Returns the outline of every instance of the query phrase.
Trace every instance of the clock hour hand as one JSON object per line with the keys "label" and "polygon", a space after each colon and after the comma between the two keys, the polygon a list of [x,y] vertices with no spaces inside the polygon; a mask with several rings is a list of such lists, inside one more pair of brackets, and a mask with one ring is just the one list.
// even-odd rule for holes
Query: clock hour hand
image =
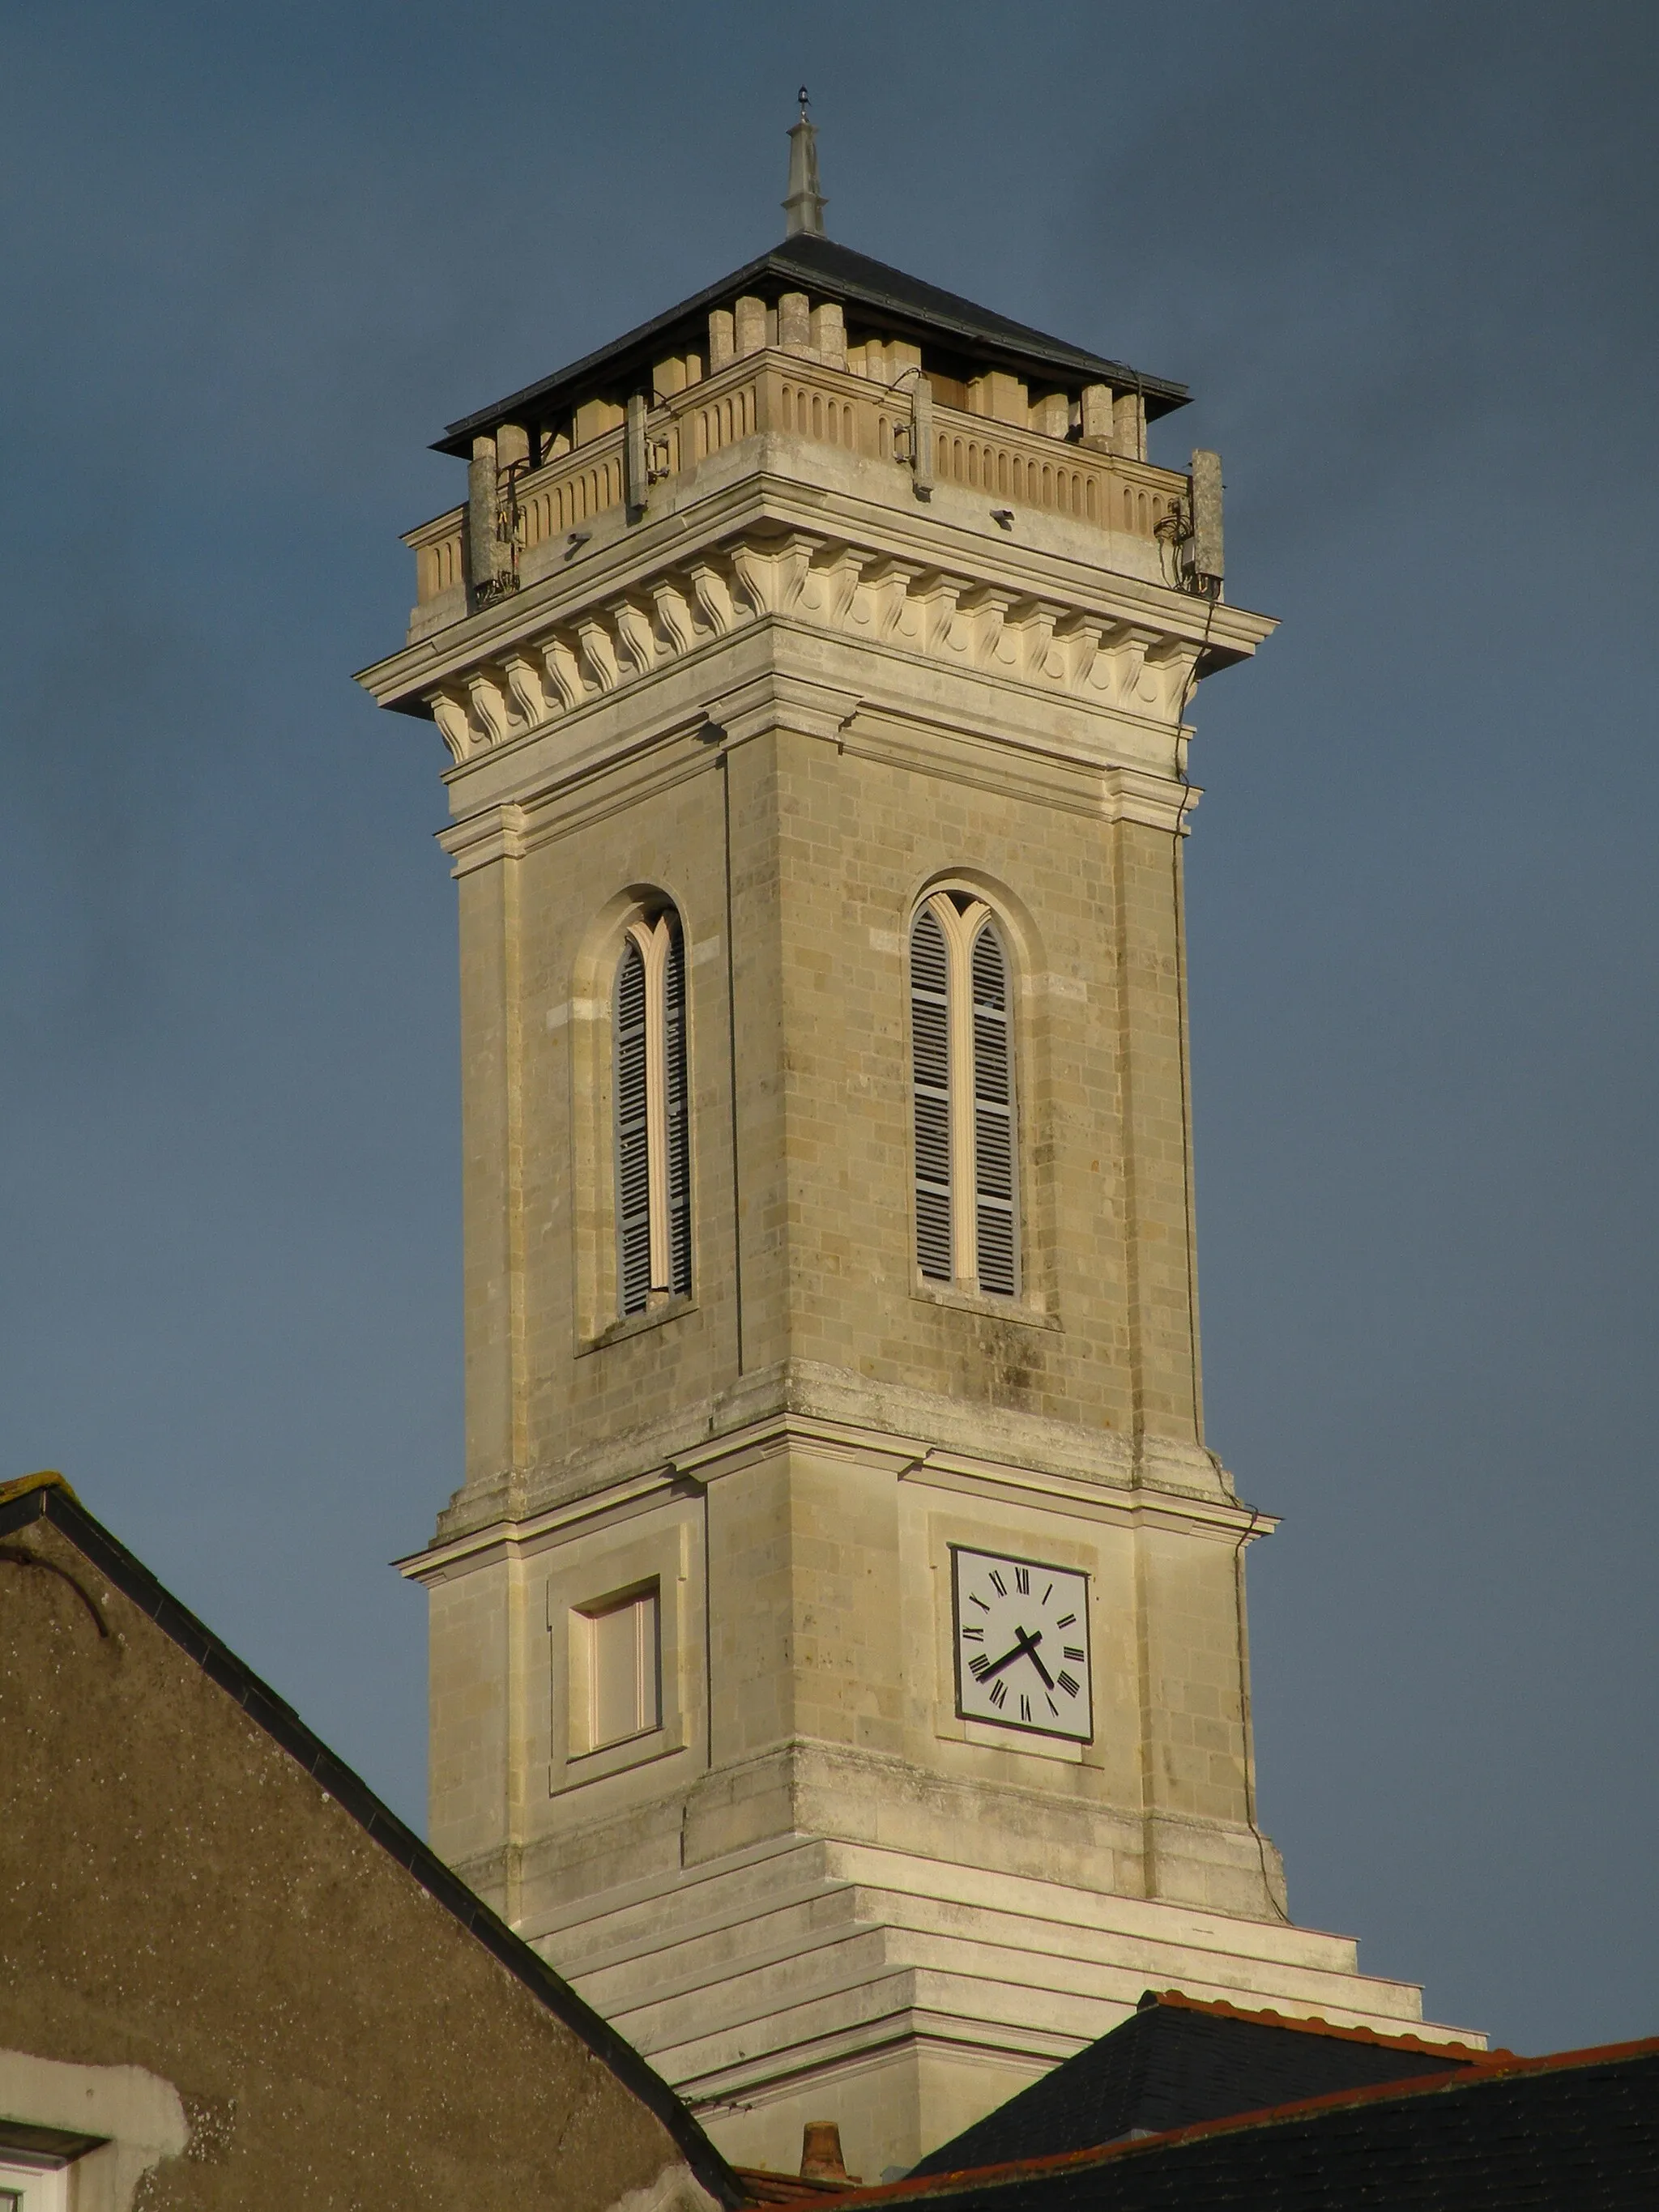
{"label": "clock hour hand", "polygon": [[1054,1682],[1036,1650],[1036,1644],[1041,1641],[1042,1631],[1031,1637],[1021,1627],[1017,1627],[1015,1644],[1000,1658],[977,1672],[977,1680],[982,1684],[1001,1671],[1022,1656],[1030,1657],[1046,1686],[1052,1690]]}

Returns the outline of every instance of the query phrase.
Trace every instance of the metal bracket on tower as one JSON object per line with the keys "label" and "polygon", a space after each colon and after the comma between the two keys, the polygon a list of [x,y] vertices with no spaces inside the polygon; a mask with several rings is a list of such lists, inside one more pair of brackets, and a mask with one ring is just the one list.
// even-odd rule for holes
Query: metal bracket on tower
{"label": "metal bracket on tower", "polygon": [[911,392],[910,422],[896,425],[894,431],[895,457],[912,470],[915,495],[927,501],[933,491],[935,449],[933,420],[933,390],[929,380],[917,370],[905,373],[914,377]]}
{"label": "metal bracket on tower", "polygon": [[642,392],[631,394],[626,404],[624,451],[624,502],[629,521],[638,520],[645,510],[650,478],[647,440],[647,403]]}

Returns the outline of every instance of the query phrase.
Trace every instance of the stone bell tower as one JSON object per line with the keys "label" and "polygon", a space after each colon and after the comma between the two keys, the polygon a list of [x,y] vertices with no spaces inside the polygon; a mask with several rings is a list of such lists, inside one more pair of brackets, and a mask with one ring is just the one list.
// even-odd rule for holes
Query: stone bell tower
{"label": "stone bell tower", "polygon": [[1148,1984],[1390,2029],[1419,2023],[1418,1990],[1358,1975],[1352,1942],[1295,1928],[1254,1802],[1243,1558],[1272,1522],[1240,1499],[1201,1427],[1181,871],[1199,793],[1185,775],[1186,720],[1200,679],[1249,658],[1273,626],[1223,596],[1218,465],[1201,452],[1183,473],[1147,460],[1146,425],[1184,404],[1183,388],[1030,330],[830,240],[804,107],[781,246],[576,364],[454,423],[439,447],[468,464],[466,501],[410,533],[419,588],[406,646],[362,678],[382,704],[434,723],[446,747],[462,967],[467,1468],[430,1546],[405,1566],[431,1595],[431,1841],[667,2075],[735,2160],[792,2167],[805,2119],[839,2119],[850,2166],[871,2179],[902,2167],[1123,2017]]}

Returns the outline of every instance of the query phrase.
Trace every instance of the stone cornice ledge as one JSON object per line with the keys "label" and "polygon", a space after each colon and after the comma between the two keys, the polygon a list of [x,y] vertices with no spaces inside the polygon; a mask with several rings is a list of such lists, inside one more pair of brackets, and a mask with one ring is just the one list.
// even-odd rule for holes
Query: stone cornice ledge
{"label": "stone cornice ledge", "polygon": [[1048,1497],[1062,1509],[1133,1523],[1171,1519],[1188,1527],[1200,1523],[1230,1540],[1249,1540],[1276,1528],[1277,1519],[1239,1501],[1221,1462],[1201,1446],[1170,1437],[1133,1440],[1116,1431],[1085,1430],[1042,1415],[961,1403],[939,1394],[868,1382],[845,1370],[800,1361],[780,1364],[709,1401],[579,1454],[560,1466],[499,1476],[457,1491],[427,1549],[399,1565],[416,1579],[476,1553],[533,1541],[568,1518],[628,1501],[675,1479],[701,1486],[789,1441],[820,1452],[887,1462],[895,1478],[1020,1498]]}
{"label": "stone cornice ledge", "polygon": [[1236,658],[1252,651],[1273,626],[1268,619],[1097,571],[1085,596],[1048,582],[1028,592],[971,568],[972,547],[945,568],[761,515],[738,531],[702,544],[664,544],[653,571],[578,593],[541,587],[365,672],[360,678],[382,704],[428,707],[458,768],[540,731],[762,620],[788,623],[860,644],[1160,724],[1178,725],[1205,651]]}

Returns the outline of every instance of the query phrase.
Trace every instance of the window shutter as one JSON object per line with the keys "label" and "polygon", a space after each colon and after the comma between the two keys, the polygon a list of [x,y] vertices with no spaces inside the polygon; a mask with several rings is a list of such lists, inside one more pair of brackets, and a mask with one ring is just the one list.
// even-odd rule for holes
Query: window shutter
{"label": "window shutter", "polygon": [[1007,963],[995,927],[988,921],[981,926],[974,941],[971,961],[973,1012],[973,1089],[975,1126],[975,1194],[979,1289],[992,1295],[1014,1296],[1018,1290],[1013,1080]]}
{"label": "window shutter", "polygon": [[648,1304],[650,1284],[650,1228],[649,1143],[647,1068],[647,997],[645,964],[638,946],[631,941],[625,945],[617,971],[614,1008],[615,1067],[616,1167],[619,1309],[623,1316],[645,1311]]}
{"label": "window shutter", "polygon": [[689,1295],[691,1286],[690,1207],[686,1034],[686,998],[684,939],[677,917],[668,917],[670,939],[664,973],[664,1088],[666,1120],[667,1202],[669,1220],[670,1289],[677,1295]]}
{"label": "window shutter", "polygon": [[915,920],[911,938],[911,995],[916,1259],[923,1277],[949,1282],[952,1278],[948,958],[945,939],[937,918],[925,908]]}

